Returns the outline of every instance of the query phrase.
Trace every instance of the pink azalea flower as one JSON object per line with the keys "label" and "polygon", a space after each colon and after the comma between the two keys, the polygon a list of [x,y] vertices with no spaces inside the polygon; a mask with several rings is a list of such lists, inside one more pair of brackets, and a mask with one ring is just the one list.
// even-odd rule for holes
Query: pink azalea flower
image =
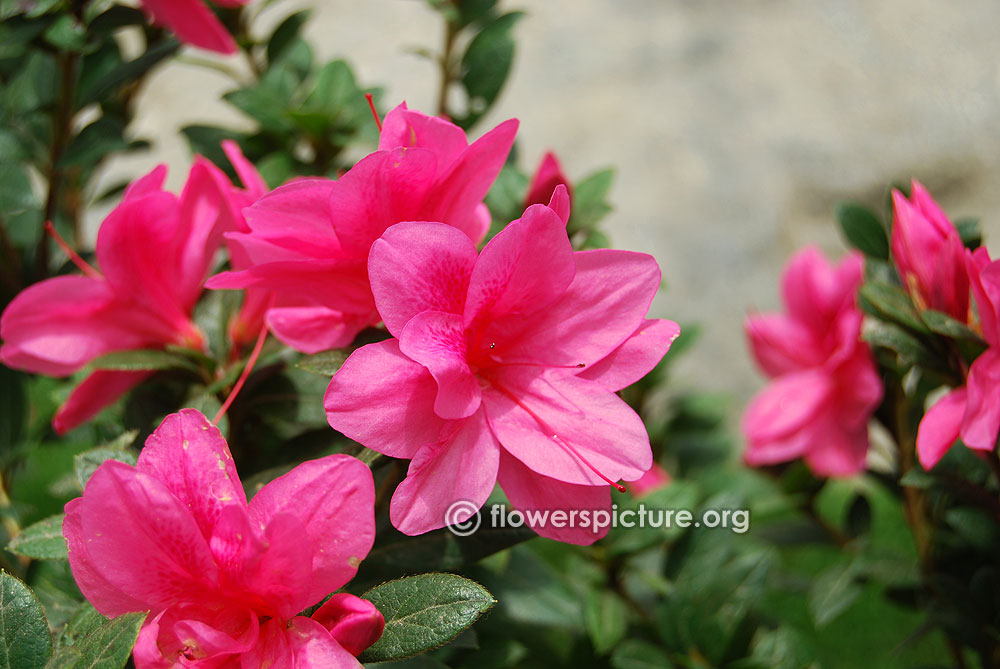
{"label": "pink azalea flower", "polygon": [[743,457],[752,466],[773,464],[801,457],[815,473],[826,476],[845,476],[863,470],[868,447],[867,421],[882,399],[883,387],[868,348],[860,339],[862,315],[855,305],[855,294],[862,278],[862,257],[853,253],[836,266],[831,266],[817,249],[809,247],[794,255],[784,273],[782,285],[787,314],[765,314],[748,317],[746,325],[751,349],[762,370],[775,381],[751,400],[740,425],[749,445]]}
{"label": "pink azalea flower", "polygon": [[[222,240],[218,226],[219,204],[213,173],[219,170],[201,157],[195,161],[180,198],[162,189],[167,169],[162,165],[129,186],[121,204],[104,220],[97,238],[96,257],[102,274],[78,261],[87,276],[60,276],[34,284],[15,297],[0,317],[0,360],[8,366],[46,375],[63,376],[77,372],[98,356],[111,352],[138,349],[159,349],[170,344],[198,349],[204,346],[203,336],[190,317],[214,254]],[[52,425],[61,434],[86,421],[147,377],[149,372],[96,370],[88,375],[58,411]]]}
{"label": "pink azalea flower", "polygon": [[951,390],[926,412],[919,426],[916,445],[919,459],[925,469],[933,468],[959,436],[968,448],[983,451],[994,451],[1000,429],[1000,399],[996,393],[1000,382],[1000,261],[991,261],[985,247],[966,254],[968,274],[978,309],[979,322],[983,336],[989,346],[969,367],[965,385]]}
{"label": "pink azalea flower", "polygon": [[[474,241],[462,231],[441,223],[407,222],[393,226],[373,245],[368,266],[377,308],[393,339],[358,348],[334,376],[324,401],[331,426],[368,447],[393,457],[411,459],[407,477],[397,488],[390,504],[390,519],[399,530],[412,536],[444,526],[447,508],[460,499],[481,507],[498,481],[513,505],[522,509],[609,509],[611,481],[639,479],[653,464],[648,438],[641,419],[614,393],[645,375],[663,356],[680,331],[674,322],[644,318],[661,279],[658,265],[650,255],[612,250],[573,252],[565,230],[570,208],[565,188],[558,188],[550,206],[534,205],[491,240],[477,257]],[[535,527],[538,534],[574,543],[589,544],[604,534],[583,528]],[[468,508],[449,522],[461,522],[472,514]]]}
{"label": "pink azalea flower", "polygon": [[88,482],[83,496],[68,502],[63,528],[73,575],[85,597],[103,614],[110,617],[133,611],[150,611],[133,652],[137,668],[193,667],[361,667],[355,656],[380,637],[385,621],[372,604],[347,593],[336,594],[309,618],[296,615],[351,580],[374,541],[374,486],[370,470],[359,460],[340,454],[306,462],[268,484],[248,503],[226,442],[218,431],[196,410],[187,409],[167,417],[148,439],[135,468],[113,460],[101,465]]}
{"label": "pink azalea flower", "polygon": [[348,345],[359,331],[380,321],[368,280],[367,261],[370,247],[391,225],[403,221],[440,221],[456,228],[476,243],[483,238],[491,218],[482,201],[510,151],[518,121],[506,121],[469,146],[464,132],[454,124],[407,109],[404,103],[385,116],[379,150],[364,158],[338,180],[303,179],[278,188],[244,212],[251,232],[229,236],[234,248],[240,245],[251,266],[211,278],[210,288],[260,288],[275,291],[277,298],[266,319],[273,333],[286,344],[307,354]]}
{"label": "pink azalea flower", "polygon": [[631,492],[637,496],[641,496],[664,487],[668,485],[672,480],[670,474],[659,464],[654,462],[652,466],[644,475],[630,484]]}
{"label": "pink azalea flower", "polygon": [[914,179],[910,199],[905,198],[897,189],[893,191],[894,218],[891,240],[893,258],[905,286],[919,308],[941,311],[964,323],[969,320],[969,278],[966,268],[965,249],[955,227],[921,184]]}
{"label": "pink azalea flower", "polygon": [[[237,52],[237,46],[232,37],[211,10],[200,0],[141,0],[145,9],[155,22],[167,26],[182,41],[201,48],[225,54],[231,54]],[[251,0],[213,0],[214,4],[224,7],[238,7],[246,4]]]}
{"label": "pink azalea flower", "polygon": [[572,188],[561,167],[554,153],[548,151],[543,157],[534,174],[523,204],[525,209],[534,204],[544,204],[548,203],[556,187],[560,185],[565,186],[572,199]]}

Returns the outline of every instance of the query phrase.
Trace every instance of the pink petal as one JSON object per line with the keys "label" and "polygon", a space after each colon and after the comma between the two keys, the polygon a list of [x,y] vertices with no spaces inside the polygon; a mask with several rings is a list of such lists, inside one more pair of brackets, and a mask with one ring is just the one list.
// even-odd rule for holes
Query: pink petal
{"label": "pink petal", "polygon": [[597,250],[573,253],[576,271],[573,281],[560,299],[544,311],[526,317],[510,316],[496,324],[487,334],[497,342],[496,356],[505,362],[531,361],[569,367],[594,364],[612,352],[641,325],[660,284],[660,272],[656,261],[649,255],[625,251]]}
{"label": "pink petal", "polygon": [[808,433],[808,426],[830,407],[833,384],[831,379],[820,370],[809,370],[782,376],[773,382],[750,401],[741,422],[741,430],[748,441],[748,449],[744,456],[751,465],[780,463],[801,456],[810,442],[805,437]]}
{"label": "pink petal", "polygon": [[838,420],[844,425],[852,428],[866,425],[870,418],[881,402],[884,390],[881,376],[867,344],[859,340],[856,334],[853,343],[854,351],[833,369],[834,376],[837,388],[834,394]]}
{"label": "pink petal", "polygon": [[193,164],[178,202],[179,225],[175,234],[180,243],[177,273],[174,279],[179,304],[185,309],[190,309],[198,298],[217,251],[221,244],[223,231],[221,214],[227,205],[226,191],[220,189],[220,181],[228,191],[233,188],[225,174],[210,162],[198,156]]}
{"label": "pink petal", "polygon": [[526,210],[522,218],[509,224],[485,246],[473,270],[464,311],[466,325],[472,327],[479,323],[487,323],[509,314],[534,314],[546,308],[564,294],[573,280],[576,270],[573,252],[562,221],[554,211],[544,206],[536,205]]}
{"label": "pink petal", "polygon": [[369,601],[347,593],[336,593],[310,617],[327,629],[340,645],[356,657],[380,638],[385,626],[385,620],[381,612]]}
{"label": "pink petal", "polygon": [[343,312],[324,306],[302,306],[300,307],[281,307],[271,308],[267,313],[266,320],[271,330],[277,338],[287,345],[304,353],[311,354],[326,350],[348,346],[360,331],[372,324],[377,319],[369,312],[355,313]]}
{"label": "pink petal", "polygon": [[[304,179],[280,187],[263,197],[243,212],[253,235],[233,235],[229,238],[244,245],[253,261],[257,263],[293,259],[301,256],[309,258],[327,258],[342,257],[343,253],[333,228],[330,198],[336,182],[326,179]],[[250,240],[256,240],[257,244],[246,246]]]}
{"label": "pink petal", "polygon": [[396,339],[363,346],[353,353],[333,377],[326,393],[324,403],[330,425],[351,439],[391,457],[413,458],[421,447],[438,442],[448,423],[434,413],[433,407],[437,389],[435,381],[427,369],[403,355]]}
{"label": "pink petal", "polygon": [[182,503],[159,481],[120,462],[108,461],[101,465],[89,480],[79,508],[82,532],[91,563],[111,586],[144,603],[148,609],[158,610],[176,603],[213,597],[218,571],[211,552],[189,509]]}
{"label": "pink petal", "polygon": [[[491,492],[496,481],[500,447],[488,425],[483,411],[478,411],[468,418],[454,423],[455,434],[442,439],[440,443],[426,446],[413,457],[405,479],[396,489],[391,501],[390,516],[393,525],[402,532],[412,536],[467,520],[472,514],[472,509],[481,507]],[[467,502],[457,514],[449,515],[449,508],[458,501]]]}
{"label": "pink petal", "polygon": [[468,147],[468,142],[464,131],[456,125],[444,119],[428,116],[416,110],[409,110],[404,102],[388,113],[383,120],[378,150],[391,150],[399,147],[420,148],[429,149],[435,153],[438,165],[445,167],[452,164]]}
{"label": "pink petal", "polygon": [[0,354],[0,361],[9,366],[37,373],[60,376],[69,374],[79,369],[93,358],[113,350],[140,348],[149,340],[112,316],[117,310],[112,291],[106,282],[79,276],[64,276],[48,279],[30,286],[16,296],[4,311],[0,323],[0,336],[4,341]]}
{"label": "pink petal", "polygon": [[805,462],[816,475],[827,477],[844,477],[856,474],[864,470],[869,442],[868,437],[867,424],[854,428],[849,428],[831,418],[827,418],[811,428],[815,438],[804,455]]}
{"label": "pink petal", "polygon": [[553,520],[547,515],[545,523],[537,522],[541,517],[540,513],[532,515],[531,511],[587,511],[591,519],[595,511],[610,511],[611,505],[610,485],[577,485],[540,475],[527,467],[516,458],[505,452],[501,456],[498,480],[512,505],[524,515],[526,523],[541,536],[571,544],[589,545],[607,534],[608,527],[598,527],[599,523],[588,523]]}
{"label": "pink petal", "polygon": [[973,293],[978,309],[978,316],[984,338],[993,346],[1000,346],[1000,261],[991,261],[988,252],[983,246],[975,251],[967,254],[967,268]]}
{"label": "pink petal", "polygon": [[256,646],[241,657],[241,669],[258,669],[265,667],[288,669],[360,669],[362,666],[353,655],[339,645],[329,632],[321,625],[306,617],[299,616],[294,618],[285,625],[282,620],[271,619],[261,626],[260,637]]}
{"label": "pink petal", "polygon": [[313,604],[343,585],[356,573],[358,565],[371,548],[374,538],[374,483],[369,468],[355,458],[343,455],[333,455],[302,463],[290,472],[269,483],[251,500],[249,508],[251,521],[255,526],[267,526],[277,514],[288,514],[300,520],[314,548],[312,556],[299,554],[299,559],[312,564],[312,578],[308,588],[302,594],[302,600]]}
{"label": "pink petal", "polygon": [[483,402],[491,428],[505,450],[537,473],[569,483],[594,486],[607,484],[586,462],[612,481],[637,479],[652,465],[652,456],[645,427],[633,410],[616,395],[598,384],[569,374],[545,373],[508,368],[490,379],[491,386],[485,390]]}
{"label": "pink petal", "polygon": [[822,364],[826,354],[821,340],[817,340],[813,332],[800,321],[781,314],[760,314],[748,316],[744,323],[752,354],[763,372],[769,376],[774,377]]}
{"label": "pink petal", "polygon": [[237,48],[233,39],[212,12],[199,0],[142,0],[143,5],[156,21],[170,28],[182,41],[201,48],[225,54],[236,54]]}
{"label": "pink petal", "polygon": [[[258,640],[260,625],[258,618],[252,610],[240,605],[219,607],[218,601],[208,605],[188,604],[171,607],[148,619],[140,632],[134,651],[135,662],[138,667],[170,668],[184,666],[203,666],[210,667],[229,666],[239,655],[255,646]],[[184,655],[192,656],[198,660],[189,664]]]}
{"label": "pink petal", "polygon": [[[257,200],[269,191],[267,184],[253,165],[244,155],[238,143],[232,140],[224,140],[221,144],[223,150],[228,159],[233,166],[245,189],[253,200]],[[242,5],[251,0],[241,0]],[[217,4],[224,4],[217,0]]]}
{"label": "pink petal", "polygon": [[246,506],[246,497],[227,444],[217,427],[213,426],[203,414],[193,409],[184,409],[177,413],[168,415],[148,438],[138,460],[137,470],[158,480],[184,505],[188,507],[205,538],[211,538],[215,524],[224,508],[233,506],[243,510]]}
{"label": "pink petal", "polygon": [[424,311],[411,318],[399,337],[399,350],[413,360],[428,368],[438,385],[434,408],[436,415],[448,419],[461,419],[471,415],[480,407],[481,393],[479,382],[472,372],[467,361],[466,340],[461,314],[436,311]]}
{"label": "pink petal", "polygon": [[112,617],[128,612],[147,610],[147,605],[115,587],[102,575],[99,565],[94,564],[87,551],[87,537],[83,534],[82,521],[82,498],[75,498],[65,505],[65,517],[62,530],[68,547],[69,562],[74,579],[86,599],[100,612],[105,616]]}
{"label": "pink petal", "polygon": [[512,119],[500,124],[471,145],[450,166],[439,164],[436,186],[429,196],[422,210],[425,215],[422,220],[440,221],[460,229],[477,243],[483,238],[481,220],[475,214],[477,208],[485,197],[507,159],[517,131],[518,120]]}
{"label": "pink petal", "polygon": [[407,222],[392,226],[372,245],[368,263],[371,287],[378,310],[389,331],[398,337],[406,324],[413,316],[423,311],[439,311],[460,314],[464,308],[469,282],[477,257],[475,246],[465,234],[452,227],[436,223],[417,223]]}
{"label": "pink petal", "polygon": [[668,485],[672,480],[668,472],[655,461],[652,466],[643,476],[629,484],[629,489],[635,496],[642,496],[648,493]]}
{"label": "pink petal", "polygon": [[924,469],[929,470],[935,466],[959,437],[967,402],[967,391],[964,386],[952,390],[927,410],[919,425],[916,441],[916,449],[919,460]]}
{"label": "pink petal", "polygon": [[831,322],[842,310],[845,305],[854,303],[854,294],[862,279],[863,263],[859,254],[848,254],[838,266],[832,266],[815,246],[809,246],[796,253],[789,262],[782,275],[782,293],[790,316],[806,325],[816,334],[825,334]]}
{"label": "pink petal", "polygon": [[117,371],[97,370],[88,375],[85,380],[75,387],[67,400],[59,409],[53,419],[53,426],[57,433],[63,434],[94,417],[104,408],[112,404],[133,388],[152,375],[150,371]]}
{"label": "pink petal", "polygon": [[1000,349],[994,347],[981,354],[971,365],[967,381],[968,392],[966,410],[961,432],[962,441],[969,447],[978,450],[991,451],[995,449],[1000,425],[1000,396],[997,391],[1000,386]]}
{"label": "pink petal", "polygon": [[612,391],[618,391],[638,381],[648,374],[668,352],[673,342],[680,334],[680,327],[672,321],[660,319],[647,319],[617,348],[604,358],[582,370],[577,376],[597,383]]}
{"label": "pink petal", "polygon": [[166,177],[168,173],[168,167],[164,164],[159,164],[147,174],[137,179],[129,184],[126,189],[123,196],[123,201],[128,199],[141,197],[147,194],[163,190]]}
{"label": "pink petal", "polygon": [[[548,151],[543,157],[535,172],[524,201],[524,209],[533,204],[545,204],[553,197],[555,189],[562,184],[563,188],[568,188],[569,183],[554,153]],[[568,206],[569,195],[567,190],[566,198]]]}
{"label": "pink petal", "polygon": [[547,205],[551,209],[557,214],[564,224],[568,224],[570,216],[570,195],[568,190],[568,186],[560,184],[556,186]]}

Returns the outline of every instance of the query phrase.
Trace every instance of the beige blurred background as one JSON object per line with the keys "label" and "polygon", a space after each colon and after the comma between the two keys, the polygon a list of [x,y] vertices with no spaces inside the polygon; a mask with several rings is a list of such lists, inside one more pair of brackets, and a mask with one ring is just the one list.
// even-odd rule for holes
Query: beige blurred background
{"label": "beige blurred background", "polygon": [[[528,14],[515,29],[518,47],[514,71],[500,102],[480,132],[506,117],[519,117],[522,166],[531,170],[545,149],[556,150],[574,180],[609,164],[618,170],[612,198],[616,208],[605,226],[616,247],[652,252],[662,266],[666,287],[653,306],[654,315],[703,325],[701,341],[678,369],[677,384],[727,392],[738,407],[761,383],[745,351],[741,323],[746,310],[778,308],[778,275],[787,256],[802,244],[815,243],[837,256],[844,251],[832,216],[835,203],[846,198],[881,204],[887,183],[919,177],[953,217],[982,215],[988,240],[1000,236],[996,213],[1000,208],[1000,57],[1000,5],[993,0],[961,0],[952,4],[922,0],[526,0],[500,0],[505,9],[522,9]],[[439,18],[419,0],[281,0],[261,13],[261,35],[296,8],[316,9],[306,33],[321,60],[344,56],[353,64],[363,85],[385,85],[387,105],[405,98],[411,106],[431,112],[438,82],[434,65],[408,52],[410,48],[438,49],[443,33]],[[163,160],[172,166],[171,186],[179,186],[191,158],[176,128],[191,123],[246,122],[218,97],[233,86],[225,76],[192,65],[173,64],[156,74],[140,101],[138,133],[155,141],[155,152],[116,163],[106,181],[135,176]]]}

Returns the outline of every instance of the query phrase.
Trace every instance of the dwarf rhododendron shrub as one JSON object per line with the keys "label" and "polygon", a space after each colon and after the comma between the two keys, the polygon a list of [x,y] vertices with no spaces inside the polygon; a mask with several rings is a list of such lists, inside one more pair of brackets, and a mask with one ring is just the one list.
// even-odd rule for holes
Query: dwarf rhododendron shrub
{"label": "dwarf rhododendron shrub", "polygon": [[[680,330],[670,321],[645,319],[661,276],[655,260],[646,254],[607,250],[573,253],[564,227],[570,211],[565,188],[558,188],[550,206],[535,205],[491,240],[478,256],[472,239],[456,228],[440,223],[401,223],[388,229],[372,248],[369,270],[377,308],[393,339],[359,348],[333,378],[324,401],[331,426],[374,450],[411,461],[407,476],[393,494],[390,513],[393,524],[406,534],[420,534],[446,525],[447,508],[459,499],[480,507],[498,482],[516,508],[610,508],[610,484],[639,479],[653,464],[643,421],[614,393],[643,376],[661,359]],[[577,543],[590,543],[601,535],[583,528],[553,528],[536,526],[538,533]]]}
{"label": "dwarf rhododendron shrub", "polygon": [[129,611],[150,611],[135,648],[136,667],[225,666],[264,667],[361,667],[355,656],[379,638],[385,621],[372,604],[346,593],[333,596],[309,617],[297,615],[352,579],[374,540],[374,486],[370,469],[354,458],[338,454],[303,463],[263,487],[248,504],[228,446],[218,430],[198,411],[187,409],[167,417],[147,441],[135,467],[108,460],[93,473],[82,496],[68,503],[63,527],[73,574],[84,595],[101,613],[113,617]]}
{"label": "dwarf rhododendron shrub", "polygon": [[274,334],[286,344],[309,354],[350,344],[360,330],[379,321],[368,278],[367,262],[370,246],[390,226],[401,221],[437,221],[456,228],[475,243],[483,239],[491,219],[482,201],[510,152],[517,126],[515,119],[504,122],[470,145],[463,130],[450,122],[407,109],[404,103],[384,117],[378,151],[364,158],[337,180],[303,179],[278,188],[244,213],[251,232],[228,235],[235,254],[247,259],[247,267],[213,277],[208,285],[213,288],[267,289],[275,292],[275,302],[267,313],[267,321]]}
{"label": "dwarf rhododendron shrub", "polygon": [[860,340],[862,316],[855,302],[862,275],[861,257],[853,253],[833,267],[816,248],[809,247],[794,255],[784,272],[781,285],[787,313],[750,315],[745,324],[752,352],[762,371],[774,380],[749,403],[740,425],[748,443],[743,458],[754,467],[802,458],[817,475],[846,476],[863,470],[868,449],[868,421],[882,397],[883,387],[867,344]]}

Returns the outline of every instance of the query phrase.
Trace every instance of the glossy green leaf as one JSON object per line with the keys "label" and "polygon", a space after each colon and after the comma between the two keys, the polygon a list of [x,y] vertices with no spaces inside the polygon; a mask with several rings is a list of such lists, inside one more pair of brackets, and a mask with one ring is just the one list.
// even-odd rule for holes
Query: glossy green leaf
{"label": "glossy green leaf", "polygon": [[128,661],[147,613],[140,613],[127,613],[104,622],[84,635],[76,638],[72,646],[63,646],[52,658],[46,669],[121,669]]}
{"label": "glossy green leaf", "polygon": [[383,661],[406,658],[447,643],[472,624],[496,603],[491,594],[476,582],[454,574],[432,573],[402,578],[382,584],[366,592],[362,597],[373,603],[385,617],[386,625],[382,637],[360,656],[363,662]]}
{"label": "glossy green leaf", "polygon": [[100,356],[89,363],[88,368],[97,369],[123,371],[136,371],[176,369],[182,369],[197,372],[199,368],[188,358],[181,355],[153,349],[140,349],[134,350],[113,352]]}
{"label": "glossy green leaf", "polygon": [[848,244],[857,249],[867,256],[885,260],[889,258],[889,244],[885,228],[872,211],[863,205],[852,203],[845,203],[838,206],[835,214],[842,233]]}
{"label": "glossy green leaf", "polygon": [[287,52],[301,32],[302,28],[311,16],[311,10],[306,9],[291,14],[279,24],[268,40],[267,47],[267,55],[268,63],[274,64]]}
{"label": "glossy green leaf", "polygon": [[974,250],[978,248],[982,242],[982,232],[979,220],[974,218],[964,218],[956,220],[954,224],[965,247]]}
{"label": "glossy green leaf", "polygon": [[[103,446],[77,454],[74,458],[74,472],[81,491],[85,488],[86,484],[97,468],[107,460],[114,460],[135,466],[137,461],[136,455],[125,447]],[[129,431],[121,437],[128,440],[129,445],[135,438],[138,431]]]}
{"label": "glossy green leaf", "polygon": [[11,540],[6,548],[12,552],[34,559],[67,559],[67,549],[62,530],[64,514],[58,514],[33,524],[23,530]]}
{"label": "glossy green leaf", "polygon": [[964,324],[949,316],[941,312],[932,310],[924,310],[920,314],[923,321],[932,332],[954,339],[958,339],[974,341],[982,341],[980,336]]}
{"label": "glossy green leaf", "polygon": [[339,370],[351,352],[344,349],[333,349],[304,357],[294,366],[301,369],[318,374],[326,376],[331,376]]}
{"label": "glossy green leaf", "polygon": [[481,117],[495,102],[511,70],[515,49],[515,43],[511,33],[513,27],[524,14],[520,12],[510,12],[495,19],[488,24],[473,38],[463,56],[461,82],[469,97],[470,112],[464,123],[467,128]]}
{"label": "glossy green leaf", "polygon": [[612,209],[608,201],[615,174],[613,169],[604,169],[588,176],[573,186],[571,218],[567,227],[571,236],[578,231],[593,229]]}
{"label": "glossy green leaf", "polygon": [[616,647],[610,659],[610,666],[614,669],[668,669],[673,666],[663,649],[651,643],[638,639],[627,639]]}
{"label": "glossy green leaf", "polygon": [[867,282],[861,286],[860,295],[865,300],[876,310],[877,314],[917,332],[922,333],[930,332],[924,324],[909,297],[902,288],[885,283]]}
{"label": "glossy green leaf", "polygon": [[627,629],[627,622],[628,612],[625,604],[614,592],[603,590],[594,590],[589,592],[584,610],[584,620],[587,631],[596,652],[600,655],[604,655],[608,653],[620,642],[624,639]]}
{"label": "glossy green leaf", "polygon": [[836,564],[825,571],[813,582],[808,594],[808,600],[810,613],[817,627],[823,627],[841,615],[861,594],[862,588],[855,580],[854,571],[850,565]]}
{"label": "glossy green leaf", "polygon": [[52,640],[46,619],[36,596],[23,582],[5,572],[0,572],[0,669],[32,669],[44,667],[46,661],[52,651]]}

